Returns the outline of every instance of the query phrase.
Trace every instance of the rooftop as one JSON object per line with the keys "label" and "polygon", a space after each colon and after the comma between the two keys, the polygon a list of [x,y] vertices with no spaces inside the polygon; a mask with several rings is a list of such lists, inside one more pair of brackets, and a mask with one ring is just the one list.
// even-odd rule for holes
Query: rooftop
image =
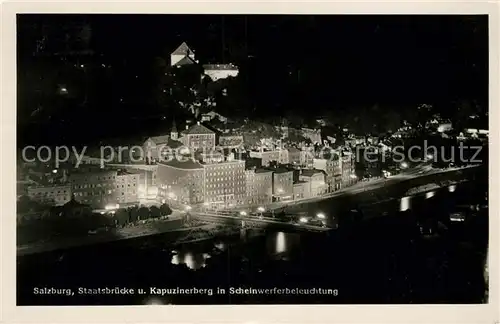
{"label": "rooftop", "polygon": [[268,169],[270,170],[274,172],[274,173],[278,173],[279,174],[284,173],[293,172],[293,170],[290,170],[286,168],[270,168],[272,169]]}
{"label": "rooftop", "polygon": [[304,169],[306,170],[302,170],[301,176],[310,177],[311,177],[317,174],[323,173],[323,171],[322,170],[312,169]]}
{"label": "rooftop", "polygon": [[185,170],[193,169],[191,170],[198,169],[203,169],[203,165],[198,162],[191,160],[193,159],[188,159],[185,161],[180,161],[176,159],[171,159],[173,160],[158,163],[158,165],[163,165],[172,167],[180,169],[187,169]]}
{"label": "rooftop", "polygon": [[199,124],[196,124],[184,131],[183,130],[183,134],[188,135],[195,135],[210,134],[214,134],[216,133],[212,131],[203,125]]}
{"label": "rooftop", "polygon": [[168,135],[163,135],[159,136],[155,136],[148,138],[156,144],[166,144],[170,138],[170,136]]}
{"label": "rooftop", "polygon": [[139,174],[143,173],[139,170],[127,169],[120,169],[116,171],[118,172],[117,175],[119,176],[126,175]]}
{"label": "rooftop", "polygon": [[183,42],[178,48],[171,53],[173,55],[187,55],[194,54],[194,50],[193,52],[189,47],[186,42]]}
{"label": "rooftop", "polygon": [[272,172],[272,170],[260,168],[256,169],[255,168],[255,173],[268,173]]}
{"label": "rooftop", "polygon": [[175,62],[175,66],[180,66],[187,65],[196,64],[196,62],[188,56],[186,56],[182,59],[176,63]]}

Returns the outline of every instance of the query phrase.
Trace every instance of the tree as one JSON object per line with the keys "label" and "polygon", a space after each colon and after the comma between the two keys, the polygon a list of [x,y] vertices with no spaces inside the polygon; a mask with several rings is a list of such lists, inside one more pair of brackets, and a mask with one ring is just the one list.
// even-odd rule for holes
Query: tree
{"label": "tree", "polygon": [[149,218],[150,214],[149,213],[149,209],[147,207],[143,206],[138,209],[139,220],[145,220]]}
{"label": "tree", "polygon": [[161,216],[167,216],[172,214],[172,211],[168,204],[162,204],[160,207],[160,212]]}
{"label": "tree", "polygon": [[136,222],[139,218],[138,208],[136,207],[131,207],[129,211],[129,222],[132,223]]}
{"label": "tree", "polygon": [[159,218],[161,215],[160,209],[159,208],[155,206],[151,206],[149,210],[150,216],[150,218]]}
{"label": "tree", "polygon": [[121,208],[123,209],[118,209],[115,213],[114,219],[116,220],[117,225],[122,226],[128,223],[129,221],[129,214],[126,209],[125,209]]}

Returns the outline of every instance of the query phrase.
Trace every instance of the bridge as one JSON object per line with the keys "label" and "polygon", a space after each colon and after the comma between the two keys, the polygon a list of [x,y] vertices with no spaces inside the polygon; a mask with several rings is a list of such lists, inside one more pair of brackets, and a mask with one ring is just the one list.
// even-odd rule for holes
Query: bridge
{"label": "bridge", "polygon": [[302,223],[294,223],[282,221],[266,217],[260,217],[262,218],[255,217],[241,216],[223,215],[214,213],[200,212],[189,212],[190,217],[203,221],[208,221],[212,223],[217,223],[227,225],[235,225],[241,227],[241,229],[250,229],[254,228],[263,229],[269,229],[293,231],[323,232],[331,231],[331,228],[318,226]]}

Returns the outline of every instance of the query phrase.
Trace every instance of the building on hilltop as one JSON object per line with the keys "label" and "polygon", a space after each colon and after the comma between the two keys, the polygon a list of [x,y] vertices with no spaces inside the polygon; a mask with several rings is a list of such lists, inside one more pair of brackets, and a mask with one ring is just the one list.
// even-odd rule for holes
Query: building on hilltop
{"label": "building on hilltop", "polygon": [[196,63],[195,59],[195,55],[194,51],[190,49],[186,42],[183,42],[177,49],[172,52],[170,56],[171,58],[171,66],[177,66]]}
{"label": "building on hilltop", "polygon": [[239,70],[237,66],[232,64],[207,64],[203,65],[204,74],[208,76],[214,81],[227,78],[230,77],[237,77],[239,73]]}

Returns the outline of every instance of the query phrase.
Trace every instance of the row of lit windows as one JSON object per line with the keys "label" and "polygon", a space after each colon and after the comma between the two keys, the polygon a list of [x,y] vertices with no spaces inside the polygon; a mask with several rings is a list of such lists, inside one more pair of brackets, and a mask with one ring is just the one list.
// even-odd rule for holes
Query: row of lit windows
{"label": "row of lit windows", "polygon": [[39,196],[42,195],[42,194],[46,196],[49,195],[62,194],[60,193],[65,194],[67,193],[67,190],[62,190],[64,191],[60,191],[54,192],[55,191],[47,192],[49,191],[41,192],[37,192],[33,195]]}
{"label": "row of lit windows", "polygon": [[94,188],[107,187],[111,187],[115,185],[112,183],[106,183],[102,184],[98,183],[99,184],[90,184],[76,185],[72,186],[75,188],[73,189],[79,189]]}
{"label": "row of lit windows", "polygon": [[[98,176],[96,177],[91,177],[91,179],[94,178],[93,179],[97,178],[98,181],[105,180],[114,180],[117,178],[114,176],[108,176],[106,177],[102,176]],[[89,181],[89,178],[85,177],[85,178],[76,179],[72,179],[72,181],[73,183],[79,181]]]}

